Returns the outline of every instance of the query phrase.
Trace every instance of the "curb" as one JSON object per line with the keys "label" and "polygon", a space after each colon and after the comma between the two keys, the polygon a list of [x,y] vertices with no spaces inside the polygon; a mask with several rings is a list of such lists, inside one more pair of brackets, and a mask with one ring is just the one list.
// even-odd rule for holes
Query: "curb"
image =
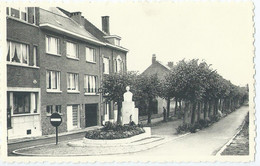
{"label": "curb", "polygon": [[[102,154],[98,153],[92,155],[90,154],[63,154],[60,156],[89,156],[106,155],[112,155],[121,154],[134,153],[146,150],[148,150],[166,143],[171,141],[179,139],[188,135],[192,133],[187,133],[185,134],[184,134],[174,138],[167,138],[167,137],[162,139],[158,141],[153,142],[139,145],[131,145],[130,143],[129,147],[134,147],[135,146],[138,148],[135,150],[132,148],[128,151],[119,152],[111,153],[106,153]],[[17,152],[21,150],[29,149],[37,147],[43,147],[41,146],[52,145],[56,143],[52,143],[50,144],[39,145],[23,148],[17,149],[12,152],[13,154],[21,156],[39,156],[48,157],[53,155],[45,154],[33,154],[23,153]],[[73,140],[77,140],[79,139],[75,139]],[[157,135],[152,135],[155,136]]]}
{"label": "curb", "polygon": [[[7,140],[7,143],[9,145],[19,143],[34,141],[48,139],[56,137],[56,134],[50,134],[52,135],[47,135],[36,137],[32,137],[24,140],[10,141],[9,144]],[[82,133],[88,131],[88,130],[92,130],[94,128],[100,128],[103,126],[94,126],[91,128],[86,128],[81,130],[77,130],[72,132],[67,132],[59,133],[59,136],[65,136],[69,135]]]}
{"label": "curb", "polygon": [[243,121],[243,122],[238,129],[238,130],[232,138],[224,145],[222,147],[216,154],[216,156],[221,156],[221,154],[227,147],[228,146],[232,143],[236,136],[240,133],[242,129],[245,124],[245,121]]}

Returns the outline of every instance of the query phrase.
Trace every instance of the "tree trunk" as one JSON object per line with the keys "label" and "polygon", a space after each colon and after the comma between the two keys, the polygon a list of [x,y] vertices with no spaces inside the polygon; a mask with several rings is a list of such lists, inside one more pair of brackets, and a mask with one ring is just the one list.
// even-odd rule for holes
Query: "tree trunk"
{"label": "tree trunk", "polygon": [[151,124],[151,121],[152,109],[150,108],[151,102],[150,100],[147,104],[147,110],[148,108],[147,112],[148,110],[148,115],[147,124]]}
{"label": "tree trunk", "polygon": [[197,123],[200,119],[201,109],[201,102],[198,102],[198,106],[197,117]]}
{"label": "tree trunk", "polygon": [[212,111],[212,101],[209,101],[208,110],[208,117],[212,116],[211,115],[211,111],[212,113],[211,109]]}
{"label": "tree trunk", "polygon": [[118,111],[117,115],[118,113],[117,118],[117,122],[118,124],[122,124],[121,118],[122,114],[121,112],[122,108],[122,102],[117,102],[118,104]]}
{"label": "tree trunk", "polygon": [[179,99],[175,98],[175,110],[174,115],[176,118],[178,106],[178,100]]}
{"label": "tree trunk", "polygon": [[206,99],[204,102],[204,111],[203,109],[204,113],[204,120],[206,120],[207,115],[207,111],[208,101]]}
{"label": "tree trunk", "polygon": [[169,118],[170,110],[170,98],[168,98],[167,101],[167,120]]}
{"label": "tree trunk", "polygon": [[184,103],[184,111],[183,120],[183,124],[187,123],[186,122],[188,109],[189,108],[189,104],[186,100]]}
{"label": "tree trunk", "polygon": [[194,124],[195,123],[195,119],[196,109],[197,102],[194,102],[193,100],[192,105],[192,109],[191,120],[191,124]]}
{"label": "tree trunk", "polygon": [[179,102],[179,112],[182,112],[182,103],[180,99]]}

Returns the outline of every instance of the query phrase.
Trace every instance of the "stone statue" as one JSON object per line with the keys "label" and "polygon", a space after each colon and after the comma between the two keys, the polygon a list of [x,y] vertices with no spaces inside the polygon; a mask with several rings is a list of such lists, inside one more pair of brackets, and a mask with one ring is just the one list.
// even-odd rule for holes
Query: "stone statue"
{"label": "stone statue", "polygon": [[125,125],[123,124],[128,124],[132,122],[135,122],[133,123],[138,124],[138,115],[139,113],[138,108],[135,108],[135,104],[132,100],[132,96],[133,96],[132,92],[128,91],[130,90],[130,88],[128,85],[126,88],[126,91],[123,96],[124,97],[124,101],[122,103],[122,124]]}
{"label": "stone statue", "polygon": [[133,94],[129,91],[130,89],[129,85],[128,87],[127,85],[126,90],[127,92],[124,93],[124,102],[132,102],[132,98]]}

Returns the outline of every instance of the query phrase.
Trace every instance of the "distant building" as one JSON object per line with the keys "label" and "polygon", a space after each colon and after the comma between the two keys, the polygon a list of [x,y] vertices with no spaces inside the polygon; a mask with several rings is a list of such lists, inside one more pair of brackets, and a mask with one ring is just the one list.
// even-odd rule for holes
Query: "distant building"
{"label": "distant building", "polygon": [[[154,53],[152,56],[152,64],[141,74],[146,75],[152,75],[157,74],[157,75],[160,80],[164,79],[166,75],[170,72],[173,67],[173,62],[169,62],[167,63],[169,64],[165,65],[161,62],[157,60],[156,61],[156,56]],[[157,101],[154,102],[152,107],[153,109],[153,113],[159,113],[159,114],[163,113],[163,107],[167,108],[167,104],[166,100],[159,97],[158,96]],[[171,102],[171,107],[173,107],[175,105],[174,102]]]}
{"label": "distant building", "polygon": [[115,72],[126,72],[126,55],[128,50],[120,46],[120,37],[109,33],[109,16],[102,17],[102,31],[97,28],[81,15],[81,12],[69,12],[60,8],[54,8],[44,9],[35,7],[19,8],[7,7],[7,69],[7,100],[8,134],[9,139],[16,138],[29,137],[52,134],[56,132],[50,123],[50,115],[54,112],[59,112],[62,116],[63,122],[59,128],[59,132],[64,132],[81,129],[86,127],[99,125],[106,121],[113,121],[114,117],[114,102],[105,103],[102,93],[98,92],[104,74],[109,74]]}

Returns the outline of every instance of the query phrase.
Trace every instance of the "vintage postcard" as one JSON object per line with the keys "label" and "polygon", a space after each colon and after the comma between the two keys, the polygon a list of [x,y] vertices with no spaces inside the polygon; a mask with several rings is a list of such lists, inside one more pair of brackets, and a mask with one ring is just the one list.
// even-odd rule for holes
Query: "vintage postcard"
{"label": "vintage postcard", "polygon": [[255,95],[254,66],[254,5],[252,1],[230,2],[195,1],[127,2],[81,2],[49,3],[1,2],[1,113],[1,160],[9,162],[38,162],[42,161],[59,162],[215,162],[247,162],[254,161],[255,151],[255,108],[254,99]]}

